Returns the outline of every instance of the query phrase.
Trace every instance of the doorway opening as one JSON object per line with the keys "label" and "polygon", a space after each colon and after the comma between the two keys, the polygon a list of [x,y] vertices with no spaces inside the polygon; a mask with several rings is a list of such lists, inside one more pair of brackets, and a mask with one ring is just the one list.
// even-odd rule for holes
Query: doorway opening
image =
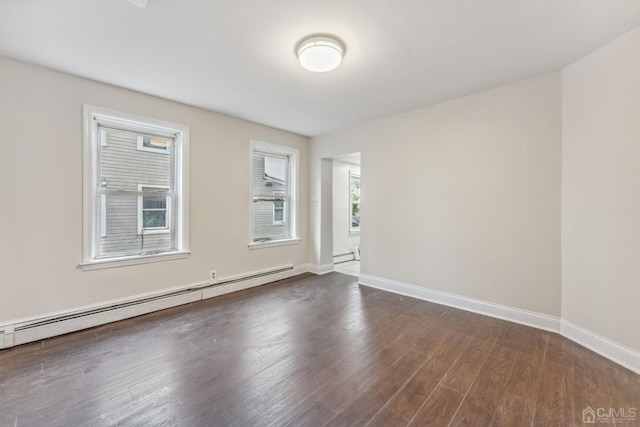
{"label": "doorway opening", "polygon": [[361,154],[357,152],[344,155],[333,158],[332,200],[333,248],[333,255],[334,271],[355,276],[360,276],[360,248],[361,214],[360,204],[361,194]]}

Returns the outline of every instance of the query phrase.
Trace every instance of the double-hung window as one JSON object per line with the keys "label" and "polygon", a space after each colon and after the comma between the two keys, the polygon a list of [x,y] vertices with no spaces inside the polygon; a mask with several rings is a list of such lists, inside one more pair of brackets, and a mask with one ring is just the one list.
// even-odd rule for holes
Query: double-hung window
{"label": "double-hung window", "polygon": [[251,237],[250,248],[265,247],[299,242],[297,234],[297,173],[299,153],[297,149],[256,141],[251,141],[250,153],[251,171]]}
{"label": "double-hung window", "polygon": [[84,226],[83,269],[101,268],[184,257],[188,255],[187,208],[188,127],[85,105],[84,110]]}

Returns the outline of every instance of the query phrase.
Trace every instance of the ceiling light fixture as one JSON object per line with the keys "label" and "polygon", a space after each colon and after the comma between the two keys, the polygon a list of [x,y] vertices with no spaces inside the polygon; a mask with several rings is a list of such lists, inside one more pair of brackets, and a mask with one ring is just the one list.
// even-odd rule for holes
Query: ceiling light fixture
{"label": "ceiling light fixture", "polygon": [[345,51],[344,46],[341,42],[334,38],[326,36],[312,36],[302,40],[297,46],[296,51],[297,56],[302,67],[313,72],[327,72],[337,68],[340,64]]}

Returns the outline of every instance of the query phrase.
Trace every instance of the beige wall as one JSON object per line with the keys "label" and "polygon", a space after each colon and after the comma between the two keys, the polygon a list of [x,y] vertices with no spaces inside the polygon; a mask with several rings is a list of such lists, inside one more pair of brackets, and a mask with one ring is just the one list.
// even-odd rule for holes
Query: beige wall
{"label": "beige wall", "polygon": [[[0,118],[2,125],[0,165],[0,251],[1,273],[0,322],[207,280],[209,269],[217,269],[219,278],[291,263],[302,264],[307,263],[308,197],[308,138],[196,108],[5,59],[0,59]],[[76,268],[82,257],[82,103],[179,123],[190,126],[190,238],[192,254],[189,259],[85,272]],[[255,139],[299,148],[301,161],[300,228],[303,244],[249,251],[249,139]]]}
{"label": "beige wall", "polygon": [[564,319],[640,352],[640,67],[640,28],[629,33],[565,69],[562,74],[563,86],[562,241],[562,313]]}
{"label": "beige wall", "polygon": [[[560,316],[560,249],[561,79],[559,73],[552,73],[401,115],[390,117],[335,133],[311,139],[311,199],[317,201],[320,197],[320,159],[360,151],[362,155],[363,216],[361,238],[361,273],[555,316]],[[311,259],[320,264],[329,262],[322,244],[328,226],[320,219],[325,210],[319,202],[311,211]]]}
{"label": "beige wall", "polygon": [[333,256],[352,252],[354,248],[360,244],[360,232],[350,233],[350,173],[360,175],[360,166],[352,163],[335,160],[333,162],[333,221]]}

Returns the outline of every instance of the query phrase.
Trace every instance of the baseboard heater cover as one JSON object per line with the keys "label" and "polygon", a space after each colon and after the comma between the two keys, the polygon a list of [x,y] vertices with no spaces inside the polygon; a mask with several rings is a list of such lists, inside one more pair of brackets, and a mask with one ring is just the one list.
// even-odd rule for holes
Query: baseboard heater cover
{"label": "baseboard heater cover", "polygon": [[222,279],[214,283],[204,282],[177,289],[148,296],[141,297],[93,308],[75,310],[66,314],[61,314],[27,320],[17,321],[12,324],[0,325],[0,349],[22,344],[102,325],[164,309],[194,302],[220,295],[262,285],[287,278],[303,272],[298,270],[292,265],[288,265]]}
{"label": "baseboard heater cover", "polygon": [[350,261],[355,260],[354,252],[349,252],[347,253],[335,255],[333,257],[333,264],[337,264]]}

